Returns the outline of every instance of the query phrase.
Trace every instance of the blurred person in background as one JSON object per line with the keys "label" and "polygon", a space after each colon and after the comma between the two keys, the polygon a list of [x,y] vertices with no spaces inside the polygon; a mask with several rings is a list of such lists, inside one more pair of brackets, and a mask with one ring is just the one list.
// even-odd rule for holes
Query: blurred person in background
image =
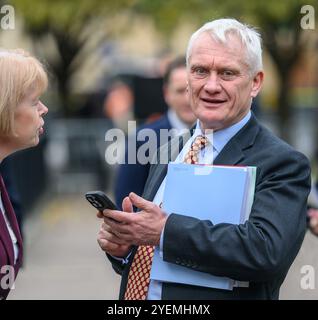
{"label": "blurred person in background", "polygon": [[116,127],[126,132],[127,130],[127,121],[133,120],[133,111],[134,95],[132,90],[129,85],[124,82],[120,80],[116,80],[112,84],[106,97],[104,103],[103,108],[104,114],[107,118],[111,119]]}
{"label": "blurred person in background", "polygon": [[[155,132],[157,139],[157,148],[166,141],[160,141],[160,130],[164,129],[168,130],[173,129],[180,131],[184,129],[189,129],[194,123],[196,118],[191,109],[187,92],[187,81],[186,62],[185,57],[178,57],[168,65],[163,78],[163,92],[164,98],[169,108],[168,112],[154,122],[145,124],[137,129],[136,135],[143,129],[151,129]],[[125,157],[125,162],[119,166],[115,182],[115,197],[117,206],[121,208],[122,200],[131,192],[141,195],[143,191],[145,183],[147,179],[150,167],[150,163],[142,164],[136,158],[136,164],[129,164],[128,161],[129,140],[126,144]],[[136,156],[138,153],[138,149],[149,140],[143,141],[135,141],[136,145]]]}
{"label": "blurred person in background", "polygon": [[[48,111],[47,107],[39,100],[42,93],[46,90],[48,82],[47,74],[39,61],[22,50],[6,50],[0,49],[0,163],[8,156],[16,151],[35,146],[39,144],[39,137],[44,131],[43,127],[44,123],[43,117]],[[1,271],[0,276],[0,299],[6,299],[16,277],[22,262],[23,252],[22,239],[16,217],[5,186],[2,177],[0,176],[0,266]],[[5,285],[6,282],[7,278],[10,285]]]}

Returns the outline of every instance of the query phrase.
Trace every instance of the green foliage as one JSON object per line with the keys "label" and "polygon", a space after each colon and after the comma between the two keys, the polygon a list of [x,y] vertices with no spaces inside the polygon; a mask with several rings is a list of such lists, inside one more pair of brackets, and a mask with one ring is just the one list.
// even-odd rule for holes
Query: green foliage
{"label": "green foliage", "polygon": [[152,17],[157,26],[162,32],[166,33],[170,32],[181,23],[185,21],[190,20],[199,25],[216,18],[227,17],[233,17],[238,19],[242,19],[256,25],[267,28],[268,24],[283,27],[295,26],[295,22],[299,27],[299,21],[301,17],[300,12],[301,5],[310,5],[317,6],[317,0],[260,0],[256,1],[246,0],[188,0],[136,0],[131,8],[136,13]]}
{"label": "green foliage", "polygon": [[61,31],[67,30],[75,35],[78,31],[82,30],[87,22],[102,17],[106,18],[123,11],[139,17],[144,16],[150,17],[160,31],[167,35],[180,24],[187,21],[190,21],[197,25],[216,18],[225,17],[233,17],[241,19],[266,29],[269,27],[275,28],[299,26],[299,21],[301,17],[300,10],[301,6],[308,4],[317,5],[317,0],[286,0],[282,1],[274,0],[262,0],[258,1],[244,0],[237,1],[233,0],[120,0],[57,0],[53,1],[49,0],[34,0],[30,1],[20,0],[11,0],[11,3],[15,6],[16,14],[22,16],[26,23],[26,25],[31,31],[40,33],[47,32],[49,26],[57,29]]}
{"label": "green foliage", "polygon": [[11,3],[15,6],[17,15],[22,16],[29,31],[40,34],[47,32],[51,28],[64,32],[67,31],[76,36],[78,32],[82,30],[89,21],[95,20],[101,17],[106,17],[117,11],[124,6],[128,6],[133,1],[129,0],[118,0],[114,1],[110,0],[66,0],[57,0],[53,1],[49,0],[34,0],[30,1],[20,0],[12,0]]}

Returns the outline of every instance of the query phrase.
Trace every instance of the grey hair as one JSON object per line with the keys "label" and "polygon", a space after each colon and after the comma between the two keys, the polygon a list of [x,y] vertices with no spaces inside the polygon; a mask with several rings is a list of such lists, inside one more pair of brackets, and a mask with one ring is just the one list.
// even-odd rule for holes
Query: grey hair
{"label": "grey hair", "polygon": [[192,35],[190,39],[188,44],[186,56],[186,62],[188,67],[192,49],[194,43],[202,33],[206,32],[210,34],[214,39],[222,43],[222,44],[226,44],[228,39],[227,39],[230,34],[237,36],[245,48],[247,57],[246,58],[246,62],[249,67],[251,73],[255,74],[263,69],[262,56],[261,36],[254,28],[246,24],[243,24],[235,19],[230,18],[226,18],[222,19],[218,19],[205,24],[195,32]]}

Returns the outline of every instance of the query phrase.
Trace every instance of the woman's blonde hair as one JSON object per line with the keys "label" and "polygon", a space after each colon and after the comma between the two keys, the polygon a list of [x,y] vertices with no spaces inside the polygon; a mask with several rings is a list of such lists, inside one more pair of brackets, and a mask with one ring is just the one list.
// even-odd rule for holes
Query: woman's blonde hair
{"label": "woman's blonde hair", "polygon": [[34,88],[40,96],[45,91],[48,85],[48,77],[44,67],[37,59],[33,57],[27,52],[21,49],[11,50],[0,49],[0,135],[11,135],[14,131],[14,114],[15,110],[27,93]]}

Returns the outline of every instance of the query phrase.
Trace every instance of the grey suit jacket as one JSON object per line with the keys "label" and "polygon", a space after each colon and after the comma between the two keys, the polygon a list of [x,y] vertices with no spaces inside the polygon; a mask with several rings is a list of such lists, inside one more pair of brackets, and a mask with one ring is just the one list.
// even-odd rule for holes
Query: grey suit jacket
{"label": "grey suit jacket", "polygon": [[[255,195],[250,218],[245,224],[237,225],[223,223],[214,225],[213,222],[201,221],[195,218],[182,215],[176,212],[169,216],[166,222],[163,243],[163,259],[168,262],[179,264],[198,271],[210,273],[217,276],[224,276],[237,280],[250,282],[249,288],[236,288],[232,291],[169,283],[163,283],[162,299],[279,299],[279,289],[291,265],[299,250],[303,240],[306,228],[306,203],[310,188],[310,166],[306,157],[278,138],[260,124],[253,115],[249,121],[227,144],[215,160],[213,164],[224,165],[248,165],[257,167],[257,173]],[[167,172],[167,165],[159,164],[152,166],[145,188],[143,197],[152,201]],[[115,270],[123,276],[119,298],[123,298],[129,270],[136,248],[134,248],[129,264],[123,266],[112,258],[111,261]],[[180,143],[181,139],[177,139],[159,149],[158,155],[169,152],[169,159],[174,160],[179,152],[174,147]]]}

